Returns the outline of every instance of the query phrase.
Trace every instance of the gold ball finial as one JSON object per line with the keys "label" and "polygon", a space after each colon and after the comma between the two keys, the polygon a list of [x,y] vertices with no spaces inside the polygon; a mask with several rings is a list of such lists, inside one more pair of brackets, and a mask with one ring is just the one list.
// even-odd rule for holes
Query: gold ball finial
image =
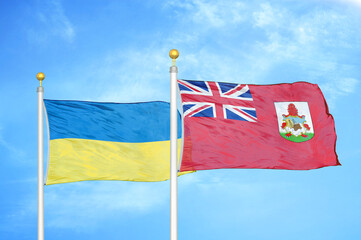
{"label": "gold ball finial", "polygon": [[36,76],[36,78],[40,81],[40,85],[41,87],[41,83],[45,78],[45,74],[41,72],[39,72]]}
{"label": "gold ball finial", "polygon": [[170,49],[169,56],[173,59],[174,59],[178,58],[179,54],[178,50],[174,49],[172,49],[171,51]]}
{"label": "gold ball finial", "polygon": [[41,72],[39,72],[36,76],[39,81],[41,81],[45,79],[45,74]]}
{"label": "gold ball finial", "polygon": [[171,51],[170,49],[169,55],[171,59],[172,57],[173,61],[173,67],[175,64],[175,59],[178,58],[179,54],[178,50],[174,49],[172,49]]}

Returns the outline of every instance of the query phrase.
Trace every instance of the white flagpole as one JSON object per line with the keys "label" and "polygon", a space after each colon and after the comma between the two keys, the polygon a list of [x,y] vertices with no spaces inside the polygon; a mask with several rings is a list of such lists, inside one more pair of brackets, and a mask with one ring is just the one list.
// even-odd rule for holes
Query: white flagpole
{"label": "white flagpole", "polygon": [[173,49],[169,52],[169,56],[173,59],[173,66],[170,67],[171,95],[170,103],[171,107],[170,114],[171,121],[170,134],[170,145],[171,143],[170,152],[170,240],[177,240],[178,235],[177,232],[177,197],[177,177],[178,173],[177,160],[177,75],[178,69],[175,65],[175,59],[179,56],[179,52],[175,49]]}
{"label": "white flagpole", "polygon": [[44,73],[39,72],[36,77],[40,81],[40,85],[37,89],[38,97],[38,240],[44,240],[44,183],[43,162],[44,164],[43,142],[44,144],[43,137],[43,96],[44,90],[41,84],[45,77]]}

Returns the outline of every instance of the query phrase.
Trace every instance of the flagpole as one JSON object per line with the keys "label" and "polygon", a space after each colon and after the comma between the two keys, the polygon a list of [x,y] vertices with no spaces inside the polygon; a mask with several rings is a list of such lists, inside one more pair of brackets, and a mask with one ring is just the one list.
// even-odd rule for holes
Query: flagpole
{"label": "flagpole", "polygon": [[44,141],[43,136],[43,96],[44,90],[41,84],[43,79],[44,81],[45,75],[41,72],[39,72],[36,77],[40,81],[40,85],[37,89],[38,97],[38,240],[44,240],[44,183],[43,166],[44,160],[43,145]]}
{"label": "flagpole", "polygon": [[170,152],[170,240],[177,240],[178,235],[177,232],[177,219],[178,221],[177,214],[177,177],[178,173],[177,160],[177,75],[178,69],[175,65],[175,59],[179,56],[179,52],[175,49],[169,51],[169,55],[173,60],[173,66],[170,67],[171,94],[170,106],[171,104],[170,119],[171,117],[170,138],[170,145],[171,143]]}

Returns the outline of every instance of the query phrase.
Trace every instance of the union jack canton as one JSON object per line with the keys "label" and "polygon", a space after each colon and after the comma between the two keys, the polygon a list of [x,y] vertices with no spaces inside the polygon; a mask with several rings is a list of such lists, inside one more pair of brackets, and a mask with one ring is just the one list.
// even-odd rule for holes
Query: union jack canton
{"label": "union jack canton", "polygon": [[255,109],[252,96],[250,91],[248,85],[228,83],[203,81],[185,80],[178,80],[178,85],[182,100],[182,105],[184,117],[208,117],[222,119],[228,119],[255,122],[257,121],[256,109]]}

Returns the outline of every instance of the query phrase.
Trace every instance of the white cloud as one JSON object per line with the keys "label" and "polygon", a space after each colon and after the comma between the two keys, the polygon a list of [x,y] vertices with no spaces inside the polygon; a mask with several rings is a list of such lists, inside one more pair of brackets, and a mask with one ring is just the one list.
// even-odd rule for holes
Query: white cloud
{"label": "white cloud", "polygon": [[274,27],[282,23],[283,19],[282,11],[279,11],[279,9],[273,9],[269,3],[262,3],[260,6],[261,10],[260,10],[253,12],[254,23],[254,26],[259,27],[263,27],[271,25]]}
{"label": "white cloud", "polygon": [[[152,212],[161,211],[169,208],[170,201],[169,196],[169,181],[145,183],[139,182],[105,181],[90,181],[84,182],[45,186],[45,199],[46,223],[48,227],[61,228],[73,228],[82,231],[88,231],[89,228],[96,228],[100,222],[105,220],[110,217],[117,218],[114,213],[118,215],[120,220],[122,215],[130,213],[134,216],[144,215]],[[189,185],[193,184],[197,176],[190,176],[195,174],[188,174],[190,175],[180,177],[182,184],[182,189],[186,189]]]}
{"label": "white cloud", "polygon": [[355,17],[346,15],[340,11],[333,9],[314,9],[300,16],[298,16],[282,7],[277,7],[267,4],[260,4],[261,10],[254,11],[255,22],[256,26],[262,29],[267,37],[267,41],[258,41],[256,49],[262,50],[253,52],[257,59],[264,59],[266,70],[270,71],[275,67],[281,65],[289,66],[291,63],[296,69],[297,77],[302,76],[300,80],[318,83],[323,91],[330,106],[334,107],[337,99],[353,93],[358,84],[357,75],[357,66],[343,62],[342,56],[351,49],[353,52],[360,51],[361,35],[356,29],[357,21]]}
{"label": "white cloud", "polygon": [[60,0],[53,0],[42,3],[39,9],[36,13],[36,17],[41,22],[37,29],[33,28],[29,29],[28,32],[31,40],[38,42],[46,42],[51,36],[55,36],[59,37],[68,42],[73,42],[75,35],[75,30],[73,25],[65,13],[62,5]]}
{"label": "white cloud", "polygon": [[[81,182],[51,185],[44,187],[44,198],[45,228],[65,228],[88,232],[102,225],[100,223],[110,218],[118,220],[115,221],[124,221],[124,215],[137,217],[169,209],[170,200],[169,187],[169,181],[143,183],[145,182],[105,181],[87,181]],[[26,224],[37,216],[37,199],[32,196],[19,197],[15,203],[18,207],[15,211],[9,213],[3,217],[5,221],[11,223],[12,229],[7,229],[7,231],[16,231],[20,225]],[[191,185],[198,181],[194,173],[179,177],[180,188],[179,192],[186,190]],[[13,182],[11,183],[36,183],[37,179],[32,178]]]}
{"label": "white cloud", "polygon": [[356,87],[359,81],[353,78],[342,78],[339,84],[341,92],[346,93],[346,94],[355,92]]}
{"label": "white cloud", "polygon": [[[130,213],[133,216],[143,215],[153,211],[159,211],[159,209],[169,204],[169,182],[141,183],[141,182],[96,181],[83,182],[45,186],[45,193],[44,198],[45,208],[45,228],[71,228],[80,231],[88,231],[97,227],[99,223],[111,217],[112,218],[122,219],[122,215]],[[4,217],[7,222],[14,223],[14,229],[8,229],[9,231],[16,230],[15,227],[28,221],[29,216],[33,216],[37,214],[36,203],[36,198],[30,197],[20,199],[16,204],[20,206],[13,212]]]}
{"label": "white cloud", "polygon": [[324,92],[327,97],[328,102],[327,100],[329,106],[332,108],[336,105],[337,100],[339,97],[343,97],[348,95],[354,93],[356,88],[360,81],[354,78],[344,77],[339,77],[341,78],[328,79],[328,81],[321,84],[320,85],[321,90]]}
{"label": "white cloud", "polygon": [[[167,8],[179,8],[186,11],[187,17],[183,19],[186,21],[190,18],[192,22],[199,24],[208,28],[212,27],[217,28],[223,27],[229,24],[236,24],[241,23],[244,19],[244,5],[242,2],[232,1],[218,1],[196,0],[188,0],[183,2],[177,1],[168,1],[164,6]],[[179,17],[184,17],[183,11],[182,13],[179,13]]]}
{"label": "white cloud", "polygon": [[342,3],[347,4],[353,5],[351,6],[361,7],[361,0],[328,0],[330,1]]}
{"label": "white cloud", "polygon": [[105,58],[104,63],[99,63],[98,71],[95,74],[94,78],[103,79],[107,79],[107,81],[99,82],[97,84],[101,84],[103,89],[105,89],[97,98],[101,101],[132,102],[138,102],[158,100],[166,101],[170,99],[163,97],[169,95],[169,68],[163,66],[171,66],[172,62],[168,55],[170,49],[166,49],[163,47],[155,47],[144,50],[137,50],[133,49],[126,51],[123,50],[108,54]]}
{"label": "white cloud", "polygon": [[[356,72],[357,66],[351,64],[346,68],[340,57],[346,54],[341,51],[361,51],[361,35],[356,29],[357,21],[353,16],[347,16],[340,10],[332,8],[327,9],[314,7],[305,12],[300,13],[283,5],[277,5],[272,2],[264,2],[259,4],[228,1],[187,0],[182,2],[174,1],[164,3],[163,10],[173,16],[173,27],[162,37],[154,41],[150,40],[143,49],[121,49],[108,53],[85,66],[81,77],[74,76],[78,81],[62,82],[62,87],[66,88],[66,93],[86,88],[89,95],[89,100],[125,102],[161,100],[169,101],[169,77],[168,66],[172,65],[167,52],[174,47],[180,49],[180,56],[177,62],[179,69],[179,78],[223,81],[227,82],[264,83],[275,83],[286,80],[275,77],[275,71],[281,75],[286,68],[279,67],[292,65],[294,70],[286,81],[302,80],[322,84],[330,79],[342,79],[345,75],[357,80]],[[101,93],[97,89],[104,89]],[[95,98],[94,93],[98,94]]]}
{"label": "white cloud", "polygon": [[[169,181],[149,183],[135,182],[109,181],[88,181],[82,182],[45,186],[45,193],[44,197],[45,209],[45,228],[60,228],[73,229],[80,232],[96,230],[97,226],[102,226],[101,222],[106,221],[111,218],[116,221],[125,221],[124,215],[138,217],[168,209],[170,204]],[[255,183],[254,184],[235,182],[233,178],[228,174],[216,174],[212,171],[203,171],[178,177],[179,188],[178,193],[180,197],[184,192],[188,192],[196,191],[200,198],[207,198],[211,195],[233,194],[235,192],[241,192],[248,195],[264,195],[269,186],[280,187],[279,183],[266,186]],[[21,198],[15,203],[19,208],[3,217],[8,222],[15,228],[6,231],[13,231],[35,218],[37,211],[36,206],[38,201],[32,196]],[[25,181],[36,182],[36,179],[29,179]]]}
{"label": "white cloud", "polygon": [[24,159],[26,155],[25,151],[15,146],[7,141],[3,138],[2,129],[2,127],[0,127],[0,150],[2,146],[9,155],[12,159],[17,159],[15,160],[20,161]]}
{"label": "white cloud", "polygon": [[[333,64],[338,64],[337,55],[329,52],[328,48],[336,48],[354,49],[358,46],[357,41],[361,39],[360,35],[353,26],[357,25],[356,20],[353,16],[348,16],[336,9],[312,8],[307,12],[300,14],[284,6],[268,2],[258,4],[246,3],[239,4],[226,2],[202,1],[195,0],[178,3],[173,1],[165,6],[182,9],[177,18],[179,26],[188,26],[171,40],[181,43],[184,39],[192,54],[187,54],[187,59],[183,58],[183,73],[192,73],[192,79],[197,78],[224,81],[241,81],[262,83],[272,81],[272,79],[265,79],[274,68],[283,64],[298,64],[303,75],[308,75],[306,80],[315,81],[317,76],[328,77],[324,67],[330,63],[330,54]],[[248,26],[254,26],[254,32],[234,32],[240,30]],[[238,45],[236,42],[228,43],[228,32],[231,39],[238,39]],[[252,38],[253,42],[247,42],[249,34],[257,34]],[[202,44],[211,40],[214,44],[212,50],[208,44]],[[232,14],[231,9],[237,12],[237,14]],[[190,20],[195,24],[188,24]],[[238,13],[241,17],[235,17]],[[228,48],[233,45],[233,49]]]}

